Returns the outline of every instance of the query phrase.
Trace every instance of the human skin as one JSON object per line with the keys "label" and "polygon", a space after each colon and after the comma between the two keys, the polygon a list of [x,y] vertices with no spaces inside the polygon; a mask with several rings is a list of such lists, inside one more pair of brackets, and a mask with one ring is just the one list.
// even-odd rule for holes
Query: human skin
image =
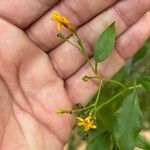
{"label": "human skin", "polygon": [[[116,23],[117,39],[115,47],[110,57],[101,64],[98,71],[100,75],[110,78],[125,64],[127,60],[133,56],[145,42],[148,38],[150,34],[150,14],[147,12],[150,8],[150,0],[91,0],[63,0],[56,3],[56,0],[0,0],[0,112],[0,150],[59,150],[63,148],[69,137],[74,123],[74,117],[69,115],[59,115],[54,112],[59,108],[70,109],[78,103],[86,105],[97,90],[97,85],[90,81],[86,83],[81,80],[83,76],[92,74],[81,55],[74,47],[66,43],[61,43],[56,36],[58,33],[55,22],[50,22],[50,15],[52,10],[57,10],[69,19],[77,28],[87,48],[89,57],[92,59],[92,48],[99,34],[109,25],[115,21]],[[70,40],[73,40],[71,35]]]}

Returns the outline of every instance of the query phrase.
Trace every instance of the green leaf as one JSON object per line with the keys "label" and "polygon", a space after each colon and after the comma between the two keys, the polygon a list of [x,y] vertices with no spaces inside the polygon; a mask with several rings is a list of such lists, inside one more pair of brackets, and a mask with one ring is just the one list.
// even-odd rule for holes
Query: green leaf
{"label": "green leaf", "polygon": [[89,142],[87,146],[87,150],[108,150],[109,148],[109,144],[110,142],[109,133],[107,132],[103,133],[101,133],[101,134],[95,137]]}
{"label": "green leaf", "polygon": [[94,58],[97,63],[101,62],[107,58],[111,53],[114,47],[115,43],[115,22],[113,23],[107,28],[105,30],[100,36],[98,39],[94,48]]}
{"label": "green leaf", "polygon": [[102,122],[100,119],[100,116],[96,116],[96,120],[95,123],[97,128],[95,130],[91,130],[88,135],[88,142],[92,140],[94,136],[95,137],[96,137],[103,133],[107,131],[106,127]]}
{"label": "green leaf", "polygon": [[[109,131],[113,130],[112,129],[112,125],[114,114],[112,111],[111,105],[107,105],[109,106],[106,106],[101,109],[97,111],[96,118],[100,119],[99,120],[99,124],[102,124],[100,125],[104,127]],[[109,114],[108,112],[109,109]]]}
{"label": "green leaf", "polygon": [[116,112],[113,125],[113,133],[114,139],[117,145],[120,150],[133,150],[136,145],[136,140],[140,130],[141,130],[142,126],[142,117],[141,112],[139,106],[139,100],[136,91],[134,91],[125,97],[121,106],[117,112]]}
{"label": "green leaf", "polygon": [[150,141],[146,140],[143,136],[139,135],[137,139],[137,143],[136,146],[143,149],[144,150],[150,150]]}
{"label": "green leaf", "polygon": [[138,80],[139,83],[142,84],[145,89],[150,90],[150,76],[141,76]]}

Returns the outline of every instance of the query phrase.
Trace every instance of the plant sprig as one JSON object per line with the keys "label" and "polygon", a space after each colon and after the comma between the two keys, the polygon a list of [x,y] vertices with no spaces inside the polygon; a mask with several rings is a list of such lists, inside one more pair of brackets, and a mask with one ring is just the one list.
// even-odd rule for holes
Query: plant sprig
{"label": "plant sprig", "polygon": [[[88,150],[94,150],[97,146],[102,147],[106,150],[106,142],[107,144],[107,148],[108,150],[109,144],[116,149],[123,150],[128,150],[133,149],[136,145],[136,139],[141,129],[142,120],[141,117],[141,113],[138,100],[137,89],[144,87],[148,90],[150,90],[150,76],[141,77],[137,79],[137,84],[132,85],[128,86],[116,80],[110,79],[103,77],[99,74],[99,68],[100,64],[110,56],[112,52],[115,45],[116,34],[115,27],[115,21],[110,25],[102,32],[97,40],[93,49],[93,54],[94,62],[90,59],[88,55],[87,50],[81,37],[75,27],[71,24],[69,20],[57,12],[53,12],[52,16],[52,20],[58,22],[57,27],[60,32],[58,35],[59,38],[76,48],[81,54],[88,65],[93,75],[94,76],[90,76],[86,75],[82,77],[83,82],[88,82],[94,80],[98,83],[98,91],[95,98],[94,97],[94,102],[82,108],[77,108],[69,110],[58,109],[56,113],[63,114],[75,114],[77,121],[76,125],[82,128],[84,132],[89,133],[93,130],[97,130],[95,131],[99,134],[96,134],[96,139],[95,137],[89,142],[88,146]],[[128,94],[121,101],[120,106],[113,113],[114,121],[107,119],[106,114],[103,118],[103,124],[107,126],[108,122],[111,122],[111,127],[102,133],[99,133],[99,125],[102,122],[98,122],[100,116],[102,118],[101,110],[107,109],[107,107],[111,109],[113,104],[117,104],[117,100],[121,98],[124,94]],[[121,90],[116,92],[116,94],[112,96],[107,100],[107,98],[104,102],[100,102],[101,96],[102,87],[105,82],[114,83],[119,86]],[[65,27],[76,39],[75,43],[70,41],[61,31],[62,27]],[[101,138],[101,142],[98,142],[97,138]],[[110,134],[112,140],[110,140]],[[112,110],[107,110],[108,112]]]}

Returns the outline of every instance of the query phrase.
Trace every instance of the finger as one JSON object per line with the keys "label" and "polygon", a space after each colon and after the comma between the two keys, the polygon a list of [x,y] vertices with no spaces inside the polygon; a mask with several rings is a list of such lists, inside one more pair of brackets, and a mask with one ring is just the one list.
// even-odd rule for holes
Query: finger
{"label": "finger", "polygon": [[0,115],[0,143],[2,143],[4,133],[5,129],[6,124],[7,125],[11,112],[11,108],[12,98],[9,92],[8,91],[6,86],[2,80],[0,76],[0,110],[2,113]]}
{"label": "finger", "polygon": [[[111,56],[106,60],[99,66],[99,72],[102,76],[110,78],[125,64],[126,60],[133,56],[141,47],[150,35],[150,27],[149,29],[150,23],[150,14],[148,13],[142,17],[139,21],[123,34],[117,40],[116,46]],[[87,65],[85,65],[74,75],[67,80],[66,81],[66,88],[68,92],[68,94],[74,103],[80,103],[84,105],[91,99],[96,92],[97,90],[97,83],[96,85],[93,81],[85,82],[80,79],[85,75],[89,75],[89,76],[93,75],[89,69]]]}
{"label": "finger", "polygon": [[[101,32],[109,25],[113,22],[115,21],[116,22],[116,26],[117,36],[121,34],[123,32],[130,26],[138,20],[141,16],[145,14],[150,7],[150,1],[139,1],[142,3],[137,3],[137,0],[128,0],[124,1],[121,1],[108,10],[99,15],[88,23],[86,24],[78,30],[86,46],[88,55],[91,56],[92,54],[92,49],[96,40]],[[52,62],[60,76],[65,79],[67,78],[75,72],[84,64],[84,60],[82,56],[78,50],[74,47],[68,43],[64,43],[58,47],[49,54]],[[69,40],[73,41],[74,43],[74,39],[72,36]]]}
{"label": "finger", "polygon": [[68,97],[64,88],[64,82],[57,75],[49,59],[48,55],[36,46],[26,35],[23,31],[0,18],[0,37],[1,35],[0,42],[0,75],[6,84],[9,90],[15,101],[20,108],[33,116],[40,122],[44,125],[58,137],[63,142],[67,140],[70,134],[72,127],[72,116],[68,115],[59,116],[56,112],[57,109],[71,109],[72,105]]}
{"label": "finger", "polygon": [[[70,20],[72,24],[73,24],[77,27],[80,26],[102,11],[113,4],[114,3],[119,0],[108,0],[110,1],[102,0],[98,0],[100,1],[94,0],[75,0],[77,1],[71,0],[63,0],[54,7],[53,10],[57,10],[60,12]],[[39,20],[32,25],[27,31],[28,36],[40,47],[46,51],[48,51],[52,49],[57,46],[60,42],[55,35],[57,35],[58,31],[57,31],[54,23],[52,22],[50,22],[50,15],[52,10],[51,10],[46,14]],[[68,35],[69,37],[69,34],[65,34]]]}
{"label": "finger", "polygon": [[11,0],[0,0],[0,17],[1,17],[16,25],[21,28],[24,28],[28,26],[37,19],[44,13],[59,0]]}

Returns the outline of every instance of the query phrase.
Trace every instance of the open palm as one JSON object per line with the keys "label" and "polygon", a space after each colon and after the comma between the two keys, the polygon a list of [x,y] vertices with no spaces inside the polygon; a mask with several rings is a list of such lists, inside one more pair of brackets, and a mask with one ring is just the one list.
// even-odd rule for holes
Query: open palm
{"label": "open palm", "polygon": [[[55,23],[50,22],[50,14],[52,10],[57,10],[69,19],[78,29],[87,48],[89,57],[92,59],[92,47],[99,34],[109,25],[116,20],[117,38],[117,42],[114,50],[111,56],[101,64],[99,71],[100,74],[106,77],[112,77],[125,63],[143,44],[150,35],[150,14],[146,12],[150,9],[150,0],[107,0],[63,0],[59,2],[55,0],[6,0],[1,0],[0,3],[0,87],[0,108],[1,112],[0,119],[0,150],[56,150],[63,149],[64,144],[68,139],[74,123],[74,118],[69,115],[59,115],[54,112],[60,108],[69,109],[78,103],[85,105],[95,93],[97,89],[97,85],[90,81],[86,83],[81,80],[82,76],[91,74],[80,54],[74,47],[58,40],[56,36],[58,32],[55,27]],[[74,40],[71,36],[69,40]]]}

